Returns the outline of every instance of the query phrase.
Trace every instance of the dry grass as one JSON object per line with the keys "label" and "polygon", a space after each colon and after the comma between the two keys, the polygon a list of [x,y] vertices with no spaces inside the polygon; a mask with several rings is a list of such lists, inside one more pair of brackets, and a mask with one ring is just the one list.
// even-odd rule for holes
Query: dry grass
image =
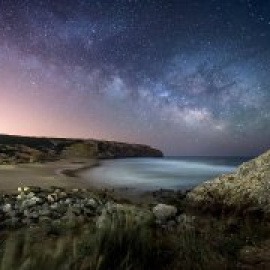
{"label": "dry grass", "polygon": [[4,237],[0,245],[0,270],[44,270],[64,269],[85,270],[142,270],[146,269],[165,270],[181,270],[234,269],[237,262],[237,254],[244,245],[255,245],[261,240],[270,236],[269,225],[245,223],[241,224],[238,232],[229,232],[225,221],[210,220],[210,218],[200,219],[194,228],[179,228],[171,232],[165,232],[155,227],[151,219],[146,219],[144,223],[138,223],[133,214],[126,212],[124,213],[115,213],[107,219],[104,227],[97,229],[94,222],[90,224],[80,224],[71,218],[64,223],[50,223],[44,224],[40,227],[30,228],[19,231],[15,231]]}

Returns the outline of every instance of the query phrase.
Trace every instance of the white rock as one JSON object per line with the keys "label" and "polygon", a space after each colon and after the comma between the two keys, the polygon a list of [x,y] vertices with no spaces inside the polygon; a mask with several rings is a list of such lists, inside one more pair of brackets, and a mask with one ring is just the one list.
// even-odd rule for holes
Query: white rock
{"label": "white rock", "polygon": [[69,198],[68,197],[65,201],[65,204],[71,204],[72,200]]}
{"label": "white rock", "polygon": [[28,200],[28,206],[35,206],[37,202],[35,198],[31,198],[33,199]]}
{"label": "white rock", "polygon": [[53,196],[49,194],[47,197],[48,201],[50,202],[54,202],[54,200]]}
{"label": "white rock", "polygon": [[8,204],[3,205],[3,211],[5,212],[9,212],[10,211],[12,207],[11,208],[11,204],[10,204],[6,203]]}
{"label": "white rock", "polygon": [[97,205],[96,201],[93,199],[91,198],[87,200],[87,204],[93,206],[91,207],[96,207]]}
{"label": "white rock", "polygon": [[31,192],[25,196],[29,199],[31,199],[35,197],[35,194],[32,192]]}
{"label": "white rock", "polygon": [[160,220],[165,220],[176,215],[177,211],[177,208],[174,206],[163,204],[158,204],[152,210],[155,217]]}

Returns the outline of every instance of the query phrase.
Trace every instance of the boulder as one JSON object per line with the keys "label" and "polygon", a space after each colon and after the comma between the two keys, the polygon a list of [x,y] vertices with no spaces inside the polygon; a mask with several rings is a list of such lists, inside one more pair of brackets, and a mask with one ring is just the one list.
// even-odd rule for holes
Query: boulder
{"label": "boulder", "polygon": [[97,202],[93,199],[91,198],[87,200],[86,205],[87,206],[88,206],[95,209],[97,206]]}
{"label": "boulder", "polygon": [[153,211],[154,216],[159,220],[166,220],[170,218],[175,217],[177,213],[177,208],[174,206],[163,204],[159,204],[155,206],[152,211]]}

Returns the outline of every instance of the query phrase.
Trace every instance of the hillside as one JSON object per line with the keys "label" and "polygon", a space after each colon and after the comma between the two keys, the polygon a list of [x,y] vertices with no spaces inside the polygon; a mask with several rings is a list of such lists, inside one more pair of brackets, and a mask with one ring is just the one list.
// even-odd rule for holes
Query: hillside
{"label": "hillside", "polygon": [[102,141],[89,139],[85,140],[81,139],[53,138],[46,138],[30,137],[7,135],[0,135],[0,164],[12,164],[56,160],[62,158],[70,158],[75,157],[90,158],[94,157],[101,158],[114,158],[137,157],[159,157],[163,156],[162,152],[147,145],[133,144],[109,141]]}

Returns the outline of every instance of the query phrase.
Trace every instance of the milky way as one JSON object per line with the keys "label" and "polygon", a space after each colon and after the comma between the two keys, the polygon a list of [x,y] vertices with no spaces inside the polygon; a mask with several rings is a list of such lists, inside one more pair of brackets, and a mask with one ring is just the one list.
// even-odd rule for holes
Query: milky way
{"label": "milky way", "polygon": [[47,136],[95,138],[150,144],[159,148],[169,155],[255,155],[270,147],[270,1],[255,0],[201,1],[192,0],[174,1],[144,0],[88,1],[84,0],[48,1],[2,1],[0,3],[0,133]]}

